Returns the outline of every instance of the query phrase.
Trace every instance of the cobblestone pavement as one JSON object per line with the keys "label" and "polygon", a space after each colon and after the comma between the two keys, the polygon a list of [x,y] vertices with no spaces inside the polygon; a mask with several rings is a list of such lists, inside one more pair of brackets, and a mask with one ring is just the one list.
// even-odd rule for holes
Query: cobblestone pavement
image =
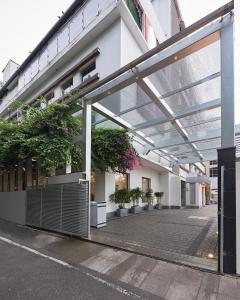
{"label": "cobblestone pavement", "polygon": [[[98,230],[94,229],[91,232],[91,238],[95,241],[114,246],[164,259],[171,260],[209,269],[216,270],[217,264],[217,205],[211,205],[198,209],[171,209],[156,210],[148,212],[144,212],[138,215],[130,215],[124,218],[114,218],[108,221],[107,226]],[[214,254],[214,259],[208,259],[208,253]]]}

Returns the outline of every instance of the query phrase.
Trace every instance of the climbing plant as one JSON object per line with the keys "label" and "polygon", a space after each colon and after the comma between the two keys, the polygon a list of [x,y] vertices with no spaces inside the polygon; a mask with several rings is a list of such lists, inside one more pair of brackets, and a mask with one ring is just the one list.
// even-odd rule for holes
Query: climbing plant
{"label": "climbing plant", "polygon": [[[64,167],[71,156],[71,163],[74,168],[78,170],[82,168],[82,149],[80,145],[74,143],[74,137],[81,134],[81,118],[72,115],[72,111],[77,108],[70,104],[56,103],[49,105],[45,104],[45,106],[36,108],[32,107],[28,107],[23,119],[19,121],[0,120],[0,168],[2,171],[11,169],[20,161],[28,159],[35,159],[39,161],[41,165],[42,174],[47,176],[51,174],[52,170]],[[138,154],[132,145],[132,139],[125,130],[119,129],[98,129],[94,127],[92,130],[92,166],[93,170],[105,171],[110,170],[114,172],[125,173],[129,170],[132,170],[137,164],[141,162]]]}

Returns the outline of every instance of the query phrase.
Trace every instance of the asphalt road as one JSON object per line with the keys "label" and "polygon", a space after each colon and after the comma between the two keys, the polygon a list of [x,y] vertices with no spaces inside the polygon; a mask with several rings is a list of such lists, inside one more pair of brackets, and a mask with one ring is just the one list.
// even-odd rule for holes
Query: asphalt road
{"label": "asphalt road", "polygon": [[90,271],[81,267],[74,267],[64,262],[58,260],[54,261],[54,258],[45,256],[40,252],[26,248],[22,248],[22,244],[12,244],[2,238],[0,241],[0,300],[15,300],[19,299],[24,300],[51,300],[55,299],[64,300],[87,299],[89,300],[94,299],[114,300],[127,299],[160,299],[136,289],[118,282],[110,282],[109,279],[97,273],[93,273]]}

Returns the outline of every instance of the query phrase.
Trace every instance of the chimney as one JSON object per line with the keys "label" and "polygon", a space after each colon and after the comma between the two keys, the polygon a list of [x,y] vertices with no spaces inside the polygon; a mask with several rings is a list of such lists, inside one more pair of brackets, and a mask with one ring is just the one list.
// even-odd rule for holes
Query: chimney
{"label": "chimney", "polygon": [[10,59],[5,67],[2,72],[3,74],[3,83],[6,83],[19,67],[19,64],[18,64],[12,60]]}

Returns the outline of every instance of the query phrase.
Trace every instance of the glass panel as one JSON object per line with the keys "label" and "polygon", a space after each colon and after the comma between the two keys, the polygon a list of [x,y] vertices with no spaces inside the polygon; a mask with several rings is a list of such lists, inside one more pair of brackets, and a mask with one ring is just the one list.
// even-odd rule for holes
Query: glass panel
{"label": "glass panel", "polygon": [[25,74],[23,73],[19,76],[18,85],[18,90],[21,90],[25,85]]}
{"label": "glass panel", "polygon": [[199,155],[195,152],[191,152],[191,153],[182,154],[180,155],[176,155],[176,157],[180,160],[187,160],[191,161],[192,160],[199,159]]}
{"label": "glass panel", "polygon": [[69,43],[69,25],[66,25],[66,26],[63,30],[59,32],[58,37],[58,52],[60,52],[64,49],[66,48]]}
{"label": "glass panel", "polygon": [[214,79],[201,84],[194,87],[186,90],[180,93],[178,93],[165,99],[167,105],[171,108],[173,112],[178,112],[195,105],[205,103],[211,101],[211,100],[220,99],[221,95],[221,81],[220,77]]}
{"label": "glass panel", "polygon": [[57,38],[55,38],[53,39],[49,42],[48,47],[49,62],[53,60],[56,56],[58,52],[57,46],[58,48],[57,42]]}
{"label": "glass panel", "polygon": [[209,120],[213,118],[220,118],[221,116],[221,110],[220,106],[219,108],[212,109],[194,114],[184,118],[178,119],[185,128],[189,126],[194,125],[194,123],[198,122],[205,121]]}
{"label": "glass panel", "polygon": [[158,107],[153,103],[152,103],[145,106],[125,114],[121,115],[121,118],[130,123],[131,125],[136,126],[149,121],[150,120],[155,120],[164,119],[165,117],[164,115]]}
{"label": "glass panel", "polygon": [[159,134],[159,132],[162,132],[168,130],[173,130],[173,127],[171,123],[170,122],[166,122],[166,123],[154,126],[155,127],[150,127],[143,130],[141,130],[145,135],[149,136],[153,136]]}
{"label": "glass panel", "polygon": [[32,63],[31,67],[32,69],[32,78],[36,76],[39,71],[38,59],[35,59]]}
{"label": "glass panel", "polygon": [[129,174],[116,174],[115,177],[115,189],[117,190],[128,189],[129,187]]}
{"label": "glass panel", "polygon": [[164,149],[170,154],[176,155],[181,154],[185,152],[187,153],[192,151],[192,149],[190,145],[186,144],[187,145],[178,145]]}
{"label": "glass panel", "polygon": [[212,122],[199,125],[191,127],[186,129],[189,134],[193,135],[199,132],[204,132],[205,136],[208,132],[208,131],[212,131],[214,130],[221,129],[221,122],[220,120],[218,121]]}
{"label": "glass panel", "polygon": [[70,41],[71,41],[77,37],[83,30],[83,19],[82,10],[81,10],[77,12],[77,13],[73,18],[70,23]]}
{"label": "glass panel", "polygon": [[[220,71],[220,43],[221,42],[217,41],[189,55],[184,58],[178,60],[172,64],[158,71],[149,77],[149,78],[158,90],[161,95],[163,95],[168,92],[184,87],[194,82],[204,78]],[[177,60],[177,53],[176,58]]]}
{"label": "glass panel", "polygon": [[133,109],[139,106],[146,104],[152,103],[152,102],[142,89],[136,84],[135,83],[117,92],[112,94],[100,101],[100,102],[103,106],[107,108],[117,115],[118,115],[125,112],[130,109]]}
{"label": "glass panel", "polygon": [[206,151],[201,151],[201,155],[202,153],[203,159],[204,161],[208,161],[217,159],[217,150],[208,150]]}
{"label": "glass panel", "polygon": [[150,188],[151,190],[151,179],[149,178],[142,177],[142,190],[145,194]]}
{"label": "glass panel", "polygon": [[157,135],[150,138],[155,142],[156,147],[163,147],[165,148],[176,143],[176,144],[184,142],[184,140],[180,134],[175,130],[164,134]]}
{"label": "glass panel", "polygon": [[46,49],[42,51],[39,57],[39,70],[43,70],[43,68],[47,66],[48,62],[48,53],[47,49]]}
{"label": "glass panel", "polygon": [[98,0],[92,0],[88,2],[87,1],[86,5],[83,10],[84,18],[84,27],[86,27],[95,19],[98,14]]}
{"label": "glass panel", "polygon": [[217,139],[205,141],[200,142],[196,142],[195,144],[198,150],[210,149],[211,148],[217,149],[220,148],[221,144],[221,140],[222,139],[218,138]]}
{"label": "glass panel", "polygon": [[29,66],[25,71],[25,85],[28,84],[31,80],[31,66]]}

